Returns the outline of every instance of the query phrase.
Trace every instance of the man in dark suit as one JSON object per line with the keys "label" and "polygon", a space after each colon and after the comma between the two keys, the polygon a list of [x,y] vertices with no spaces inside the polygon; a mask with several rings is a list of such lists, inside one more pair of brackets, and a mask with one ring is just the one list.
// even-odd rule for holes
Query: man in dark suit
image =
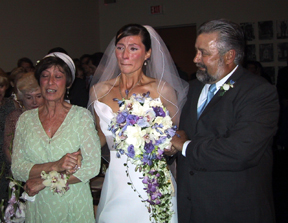
{"label": "man in dark suit", "polygon": [[[185,131],[178,131],[178,135],[173,137],[172,143],[173,147],[169,155],[173,154],[177,149],[178,161],[177,179],[178,183],[178,209],[179,223],[270,223],[274,222],[274,211],[272,193],[272,141],[277,128],[278,112],[279,112],[277,95],[275,87],[262,78],[250,73],[240,65],[244,55],[244,35],[239,25],[223,19],[205,22],[199,29],[195,45],[197,52],[194,61],[198,67],[197,80],[191,82],[187,101],[182,111],[179,129]],[[213,93],[210,102],[205,102]],[[214,91],[209,87],[214,85]]]}

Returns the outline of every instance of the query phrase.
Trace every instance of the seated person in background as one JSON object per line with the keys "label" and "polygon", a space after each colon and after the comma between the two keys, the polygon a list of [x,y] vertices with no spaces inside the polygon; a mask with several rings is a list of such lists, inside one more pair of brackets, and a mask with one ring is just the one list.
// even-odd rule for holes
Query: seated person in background
{"label": "seated person in background", "polygon": [[87,108],[88,98],[89,100],[89,94],[86,88],[86,83],[84,77],[84,73],[82,67],[76,67],[76,75],[75,80],[71,87],[69,91],[69,99],[71,104],[76,105]]}
{"label": "seated person in background", "polygon": [[9,182],[6,178],[9,172],[9,165],[6,164],[5,159],[6,161],[5,156],[2,149],[3,144],[4,132],[5,120],[8,114],[13,111],[16,107],[17,103],[10,97],[9,98],[5,97],[6,90],[8,89],[9,85],[9,81],[8,77],[5,73],[0,71],[0,172],[3,170],[4,171],[2,176],[2,178],[0,173],[0,177],[0,201],[3,199],[8,199],[8,193],[7,189]]}
{"label": "seated person in background", "polygon": [[272,81],[270,76],[266,73],[264,71],[263,67],[260,62],[256,61],[246,61],[245,66],[245,68],[254,74],[259,75],[257,76],[261,76],[267,80],[268,82],[272,84]]}
{"label": "seated person in background", "polygon": [[74,58],[73,61],[75,65],[76,69],[76,72],[80,66],[81,68],[81,64],[80,59],[76,58]]}
{"label": "seated person in background", "polygon": [[29,58],[25,57],[24,57],[20,59],[19,59],[17,63],[17,67],[21,67],[25,69],[26,72],[30,72],[34,71],[34,67],[33,63]]}
{"label": "seated person in background", "polygon": [[80,64],[84,71],[84,74],[85,76],[88,75],[89,71],[88,61],[89,61],[91,55],[89,54],[85,54],[81,56],[80,59]]}
{"label": "seated person in background", "polygon": [[76,70],[77,68],[76,77],[84,80],[85,79],[84,68],[83,70],[82,66],[80,66],[76,68]]}
{"label": "seated person in background", "polygon": [[18,80],[16,85],[17,89],[17,97],[18,101],[21,106],[21,108],[16,109],[13,111],[6,117],[4,135],[3,152],[5,153],[8,164],[11,164],[11,157],[13,141],[15,131],[17,122],[19,117],[24,111],[36,108],[43,105],[44,100],[43,99],[40,88],[37,81],[34,76],[34,72],[28,72],[30,73],[23,74],[21,78]]}
{"label": "seated person in background", "polygon": [[96,53],[91,55],[88,61],[88,65],[90,70],[90,74],[91,72],[94,76],[94,74],[103,56],[103,53],[102,52],[98,52]]}
{"label": "seated person in background", "polygon": [[9,78],[10,86],[8,90],[9,92],[7,96],[12,96],[12,97],[15,101],[16,104],[17,102],[17,106],[20,107],[19,103],[18,105],[17,95],[17,91],[16,84],[18,80],[22,77],[22,75],[26,73],[26,70],[22,67],[17,67],[12,70],[9,76]]}
{"label": "seated person in background", "polygon": [[89,92],[90,84],[90,83],[94,74],[93,70],[91,70],[88,64],[91,57],[91,55],[87,54],[85,54],[80,57],[80,59],[81,65],[84,71],[85,78],[86,84],[86,88]]}
{"label": "seated person in background", "polygon": [[65,49],[61,47],[57,47],[50,49],[48,52],[48,54],[55,52],[60,52],[65,54],[68,55],[67,51]]}

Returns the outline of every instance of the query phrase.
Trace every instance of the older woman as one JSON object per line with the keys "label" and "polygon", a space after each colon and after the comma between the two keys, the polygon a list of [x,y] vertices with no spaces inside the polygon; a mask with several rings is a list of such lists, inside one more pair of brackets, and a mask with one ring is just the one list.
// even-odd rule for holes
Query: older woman
{"label": "older woman", "polygon": [[6,177],[9,172],[9,166],[6,162],[5,155],[2,149],[1,149],[3,145],[4,132],[5,120],[8,114],[16,108],[17,103],[11,98],[6,98],[5,95],[6,91],[9,87],[10,86],[8,77],[1,69],[0,71],[0,192],[1,190],[0,196],[0,200],[4,199],[8,199],[8,194],[7,187],[9,182],[6,178]]}
{"label": "older woman", "polygon": [[[66,90],[70,88],[75,78],[75,67],[71,58],[64,53],[56,52],[47,55],[36,65],[35,72],[35,76],[39,83],[44,101],[44,105],[38,108],[24,112],[20,117],[17,123],[12,156],[12,172],[14,177],[18,180],[25,181],[24,189],[30,197],[36,195],[34,201],[29,201],[27,205],[27,213],[25,222],[94,222],[94,218],[92,198],[89,184],[89,180],[98,174],[100,166],[100,145],[91,114],[88,110],[80,107],[71,105],[64,100]],[[54,175],[51,182],[48,178],[43,184],[43,178],[47,178],[47,172]],[[54,180],[59,187],[57,189],[44,185],[50,185]],[[79,149],[83,157],[81,169],[79,165]],[[63,173],[71,172],[70,177],[63,177]],[[64,181],[69,178],[67,182],[69,186]],[[54,191],[54,196],[50,190]],[[60,195],[66,191],[65,195]],[[58,173],[62,173],[61,177]]]}
{"label": "older woman", "polygon": [[[9,76],[9,80],[10,82],[11,88],[9,88],[10,92],[9,91],[9,95],[11,95],[15,101],[16,104],[18,102],[17,95],[17,90],[16,86],[17,82],[22,76],[24,74],[28,72],[22,67],[16,67],[18,68],[14,68],[11,72]],[[20,108],[20,106],[21,105],[17,104],[18,108]]]}
{"label": "older woman", "polygon": [[23,74],[21,78],[17,81],[16,85],[17,93],[17,97],[18,101],[22,108],[16,109],[9,114],[6,118],[4,135],[4,139],[3,150],[6,156],[8,163],[11,164],[11,155],[12,139],[13,141],[16,126],[19,116],[26,110],[37,108],[43,105],[44,101],[41,92],[41,90],[35,77],[33,72],[28,72],[30,73]]}
{"label": "older woman", "polygon": [[[161,203],[160,207],[152,208],[157,199],[148,203],[148,196],[145,187],[142,173],[135,170],[135,165],[129,161],[125,154],[119,155],[115,149],[114,141],[115,135],[110,131],[108,127],[111,121],[119,109],[118,102],[128,99],[134,94],[145,94],[150,93],[150,96],[154,101],[150,103],[161,103],[169,110],[172,120],[177,124],[181,108],[185,99],[188,88],[188,84],[182,81],[179,76],[170,55],[161,38],[152,27],[135,24],[129,24],[120,29],[108,47],[93,78],[90,93],[90,100],[89,104],[94,111],[98,130],[102,146],[107,142],[110,152],[111,161],[107,170],[101,196],[100,203],[97,210],[96,222],[116,222],[120,223],[133,222],[164,222],[158,220],[157,208],[165,207],[160,211],[163,218],[170,222],[177,222],[177,208],[176,199],[170,189],[169,200],[166,204]],[[131,143],[131,147],[138,149],[136,144]],[[127,184],[129,181],[133,188]],[[138,139],[141,140],[140,134]],[[171,173],[168,174],[172,178]],[[175,190],[176,186],[174,182]]]}

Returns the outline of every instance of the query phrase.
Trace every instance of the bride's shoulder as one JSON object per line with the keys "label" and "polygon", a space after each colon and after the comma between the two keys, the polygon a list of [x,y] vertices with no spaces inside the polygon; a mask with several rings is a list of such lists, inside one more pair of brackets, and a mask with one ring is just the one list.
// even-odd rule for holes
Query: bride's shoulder
{"label": "bride's shoulder", "polygon": [[146,91],[149,91],[151,96],[151,97],[156,98],[161,96],[162,95],[166,95],[173,94],[173,89],[170,84],[165,81],[149,77],[146,76],[145,79],[145,85]]}
{"label": "bride's shoulder", "polygon": [[150,85],[151,83],[151,87],[154,89],[157,89],[159,92],[159,89],[162,93],[166,92],[164,93],[168,93],[172,90],[173,90],[172,86],[167,82],[166,81],[153,78],[148,77],[151,79]]}
{"label": "bride's shoulder", "polygon": [[117,80],[117,78],[115,78],[110,80],[109,80],[98,83],[97,83],[91,87],[90,91],[90,95],[92,94],[96,94],[98,99],[102,97],[106,94],[112,89],[115,84],[115,83]]}

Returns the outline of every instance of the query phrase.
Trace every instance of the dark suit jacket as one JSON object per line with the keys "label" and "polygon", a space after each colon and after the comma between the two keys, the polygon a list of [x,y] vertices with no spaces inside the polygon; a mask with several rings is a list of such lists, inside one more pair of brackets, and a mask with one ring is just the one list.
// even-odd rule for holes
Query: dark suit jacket
{"label": "dark suit jacket", "polygon": [[184,130],[192,141],[188,145],[185,158],[181,153],[178,153],[178,169],[177,173],[178,189],[178,207],[179,223],[191,222],[196,223],[269,223],[274,222],[274,213],[272,193],[272,151],[271,144],[277,127],[278,111],[278,101],[276,88],[262,78],[251,74],[243,68],[239,66],[229,79],[235,81],[234,88],[230,88],[222,97],[219,89],[197,121],[197,105],[199,96],[204,85],[197,80],[191,82],[187,101],[183,109],[180,122],[180,129]]}

